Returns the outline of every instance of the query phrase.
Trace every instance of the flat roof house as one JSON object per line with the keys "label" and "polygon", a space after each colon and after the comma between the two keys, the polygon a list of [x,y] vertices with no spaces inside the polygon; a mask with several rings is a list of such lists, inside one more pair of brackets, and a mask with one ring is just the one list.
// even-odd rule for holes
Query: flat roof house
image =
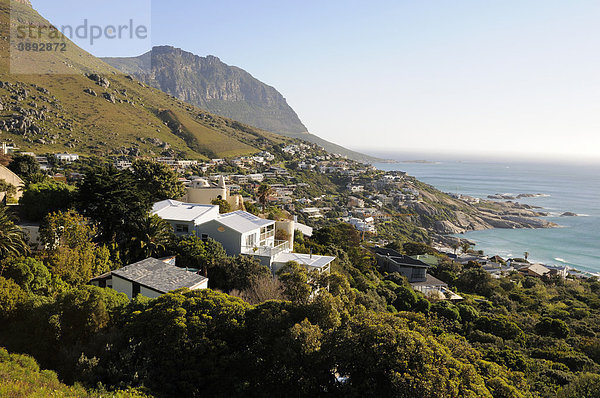
{"label": "flat roof house", "polygon": [[[166,200],[154,204],[152,212],[170,223],[178,235],[194,234],[204,239],[210,238],[221,243],[229,256],[241,255],[250,255],[256,257],[263,265],[267,266],[274,272],[280,268],[289,261],[296,261],[300,264],[310,269],[329,270],[329,265],[336,257],[292,253],[292,239],[284,241],[275,240],[276,224],[286,224],[283,222],[279,223],[273,220],[267,220],[241,210],[219,215],[219,206],[190,204],[171,200]],[[293,234],[293,222],[290,221],[288,227]]]}
{"label": "flat roof house", "polygon": [[192,290],[201,289],[206,289],[208,286],[208,278],[182,268],[176,266],[170,261],[174,258],[160,260],[151,257],[111,272],[106,273],[95,278],[90,281],[90,284],[101,287],[110,287],[119,292],[124,293],[131,299],[139,294],[151,298],[155,298],[170,291],[182,288],[188,288]]}

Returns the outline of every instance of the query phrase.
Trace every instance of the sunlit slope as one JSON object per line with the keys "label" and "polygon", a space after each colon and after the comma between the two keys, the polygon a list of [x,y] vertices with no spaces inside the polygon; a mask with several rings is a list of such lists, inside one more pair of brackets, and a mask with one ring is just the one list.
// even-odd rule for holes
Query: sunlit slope
{"label": "sunlit slope", "polygon": [[[122,74],[66,39],[67,51],[58,52],[9,51],[11,32],[10,23],[12,19],[14,34],[16,24],[51,25],[34,10],[24,4],[0,0],[0,131],[0,140],[13,142],[22,149],[39,153],[54,152],[66,150],[86,154],[108,155],[113,154],[180,156],[202,159],[208,155],[222,157],[256,152],[265,141],[273,139],[273,135],[206,112],[185,103]],[[190,134],[184,135],[168,126],[161,117],[163,111],[171,111]],[[10,19],[11,6],[14,14]]]}

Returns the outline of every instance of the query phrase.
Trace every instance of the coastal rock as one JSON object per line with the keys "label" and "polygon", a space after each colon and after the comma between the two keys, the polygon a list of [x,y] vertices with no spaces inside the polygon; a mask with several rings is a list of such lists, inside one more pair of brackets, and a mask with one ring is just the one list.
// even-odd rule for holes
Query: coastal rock
{"label": "coastal rock", "polygon": [[451,234],[464,233],[465,229],[457,227],[457,226],[448,221],[436,221],[434,225],[434,230],[439,233],[444,234]]}
{"label": "coastal rock", "polygon": [[579,216],[576,213],[570,212],[565,212],[561,214],[560,217],[572,217]]}

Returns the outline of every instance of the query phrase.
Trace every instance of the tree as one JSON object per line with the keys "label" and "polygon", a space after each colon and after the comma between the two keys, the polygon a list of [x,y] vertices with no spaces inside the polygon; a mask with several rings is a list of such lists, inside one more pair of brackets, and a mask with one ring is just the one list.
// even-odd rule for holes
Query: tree
{"label": "tree", "polygon": [[284,295],[291,301],[295,303],[306,304],[309,300],[312,293],[312,288],[309,282],[308,274],[307,270],[296,262],[290,261],[276,273],[284,287]]}
{"label": "tree", "polygon": [[453,243],[451,246],[451,248],[453,249],[455,256],[457,252],[457,250],[458,250],[460,246],[459,243]]}
{"label": "tree", "polygon": [[182,197],[185,193],[185,187],[179,180],[177,173],[166,164],[145,160],[137,160],[132,163],[131,172],[138,189],[148,192],[152,201],[158,201],[166,199],[177,199]]}
{"label": "tree", "polygon": [[569,333],[569,329],[566,323],[559,319],[555,319],[548,317],[543,317],[537,324],[535,327],[537,332],[542,335],[550,336],[558,338],[564,338],[568,337]]}
{"label": "tree", "polygon": [[13,155],[12,159],[8,166],[8,168],[20,177],[27,183],[39,181],[42,177],[41,170],[39,165],[35,158],[29,155],[17,154]]}
{"label": "tree", "polygon": [[40,226],[39,232],[41,244],[48,250],[52,250],[61,246],[66,246],[70,248],[77,248],[92,240],[97,235],[97,228],[92,224],[83,216],[74,210],[60,211],[52,213],[46,216]]}
{"label": "tree", "polygon": [[429,254],[433,255],[437,252],[433,248],[428,245],[424,243],[416,242],[407,242],[403,244],[403,250],[405,254],[409,256]]}
{"label": "tree", "polygon": [[75,187],[59,182],[51,180],[47,180],[42,182],[29,184],[22,197],[20,203],[25,215],[29,220],[36,221],[41,220],[47,214],[53,211],[66,210],[71,207],[75,198]]}
{"label": "tree", "polygon": [[222,214],[231,212],[231,206],[226,200],[222,199],[215,199],[211,201],[212,206],[213,205],[218,205],[219,207],[219,212]]}
{"label": "tree", "polygon": [[471,245],[467,242],[462,242],[461,245],[461,249],[463,254],[468,253],[471,248]]}
{"label": "tree", "polygon": [[[212,269],[222,262],[226,261],[226,253],[222,245],[218,242],[212,239],[203,240],[199,237],[195,235],[191,235],[180,238],[176,245],[177,258],[176,261],[178,267],[195,268],[202,270],[203,274],[207,276],[210,268]],[[210,282],[212,286],[213,281]]]}
{"label": "tree", "polygon": [[0,205],[0,258],[7,258],[7,257],[23,255],[29,253],[29,247],[26,241],[23,231],[13,222],[13,218],[9,215],[7,206],[3,205]]}
{"label": "tree", "polygon": [[72,210],[65,212],[58,212],[48,215],[40,227],[40,239],[45,248],[44,253],[50,272],[69,284],[76,286],[86,283],[93,277],[108,271],[114,267],[110,252],[106,246],[98,246],[92,240],[96,234],[96,229],[83,216]]}
{"label": "tree", "polygon": [[43,262],[32,258],[19,257],[5,260],[0,265],[0,275],[6,278],[11,279],[19,285],[26,292],[40,295],[49,293],[51,281],[51,275]]}
{"label": "tree", "polygon": [[560,398],[596,398],[600,396],[600,374],[583,373],[575,378],[572,382],[564,387],[559,391],[557,396]]}
{"label": "tree", "polygon": [[9,183],[7,183],[4,179],[0,179],[0,193],[6,193],[5,201],[6,200],[8,202],[12,201],[13,196],[17,193],[17,188],[13,185]]}
{"label": "tree", "polygon": [[94,165],[86,172],[84,180],[79,188],[78,207],[84,215],[98,223],[100,238],[105,242],[115,241],[121,244],[129,239],[126,233],[127,229],[137,221],[144,218],[149,212],[151,208],[152,196],[144,189],[140,189],[138,180],[135,180],[132,173],[127,171],[121,172],[111,165]]}
{"label": "tree", "polygon": [[274,190],[267,184],[261,184],[257,191],[257,196],[259,200],[259,201],[262,205],[262,210],[264,213],[268,199],[274,194]]}
{"label": "tree", "polygon": [[458,396],[491,397],[482,377],[478,376],[474,366],[469,359],[461,360],[451,355],[448,349],[434,338],[420,333],[407,325],[404,319],[391,315],[366,312],[350,319],[345,325],[333,332],[322,350],[326,351],[325,355],[335,357],[336,371],[347,381],[338,385],[339,396],[408,397],[449,397]]}
{"label": "tree", "polygon": [[0,320],[5,320],[14,317],[16,313],[27,300],[27,294],[18,284],[11,280],[0,276]]}
{"label": "tree", "polygon": [[209,283],[210,287],[214,289],[219,289],[228,292],[235,289],[241,291],[248,289],[252,286],[252,283],[261,278],[266,277],[271,277],[270,271],[267,267],[262,265],[254,258],[250,256],[238,256],[234,257],[228,257],[210,267],[208,271]]}
{"label": "tree", "polygon": [[174,236],[173,229],[169,223],[156,215],[147,215],[146,217],[136,222],[132,228],[131,239],[129,244],[130,250],[130,258],[127,262],[134,262],[141,259],[151,257],[162,257],[166,252],[167,248],[171,246],[174,241]]}

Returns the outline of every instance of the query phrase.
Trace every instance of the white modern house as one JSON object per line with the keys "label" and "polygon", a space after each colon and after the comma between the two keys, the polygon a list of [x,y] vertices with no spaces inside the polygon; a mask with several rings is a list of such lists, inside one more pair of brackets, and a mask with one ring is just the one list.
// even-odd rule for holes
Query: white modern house
{"label": "white modern house", "polygon": [[71,163],[79,160],[79,155],[77,154],[63,153],[58,153],[54,155],[57,160],[66,162],[67,163]]}
{"label": "white modern house", "polygon": [[182,288],[188,288],[192,290],[208,288],[208,278],[180,267],[175,266],[174,261],[174,257],[163,259],[156,259],[151,257],[111,272],[106,273],[95,278],[90,281],[90,284],[101,287],[109,287],[119,292],[124,293],[131,299],[135,297],[139,294],[151,298],[155,298],[170,291]]}
{"label": "white modern house", "polygon": [[[267,266],[274,272],[290,261],[295,261],[311,270],[316,270],[328,272],[335,257],[293,253],[293,237],[294,225],[293,221],[281,222],[263,219],[245,211],[240,210],[224,214],[219,214],[219,207],[214,205],[205,205],[186,203],[173,200],[165,200],[154,204],[152,214],[157,215],[171,224],[176,234],[180,236],[193,234],[204,239],[210,238],[221,243],[229,256],[242,255],[250,255],[256,257],[263,265]],[[275,239],[275,229],[284,229],[289,237],[288,240],[280,241]]]}

